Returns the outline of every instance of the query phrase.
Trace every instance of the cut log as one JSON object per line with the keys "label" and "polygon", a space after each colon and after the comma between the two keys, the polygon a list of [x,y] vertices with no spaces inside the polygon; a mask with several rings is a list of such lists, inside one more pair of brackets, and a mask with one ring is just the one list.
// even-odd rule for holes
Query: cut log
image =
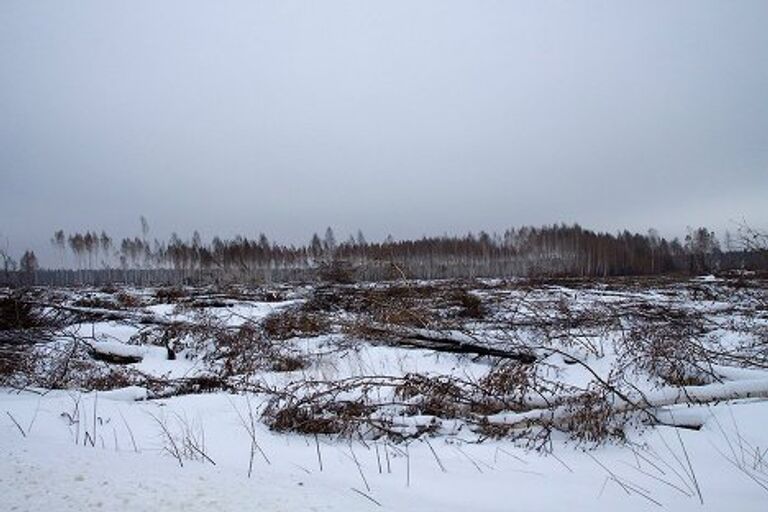
{"label": "cut log", "polygon": [[379,326],[367,326],[367,330],[393,342],[399,346],[427,349],[439,352],[444,352],[460,354],[473,354],[479,356],[486,356],[519,361],[524,364],[531,364],[537,361],[537,357],[534,353],[527,351],[502,349],[479,343],[466,334],[452,331],[440,332],[423,329],[395,329]]}
{"label": "cut log", "polygon": [[142,347],[116,342],[95,342],[88,344],[93,358],[97,360],[115,364],[131,364],[141,362],[144,356]]}
{"label": "cut log", "polygon": [[[710,384],[702,386],[688,386],[658,390],[643,394],[636,393],[631,395],[629,401],[614,394],[608,397],[612,410],[617,414],[630,411],[645,411],[654,416],[660,408],[681,404],[701,404],[742,399],[768,399],[768,378],[742,381]],[[524,428],[542,424],[559,425],[567,423],[575,411],[568,404],[546,409],[536,409],[520,413],[504,413],[488,416],[487,420],[492,424],[513,428],[517,427]],[[664,424],[671,416],[664,410],[658,422]]]}

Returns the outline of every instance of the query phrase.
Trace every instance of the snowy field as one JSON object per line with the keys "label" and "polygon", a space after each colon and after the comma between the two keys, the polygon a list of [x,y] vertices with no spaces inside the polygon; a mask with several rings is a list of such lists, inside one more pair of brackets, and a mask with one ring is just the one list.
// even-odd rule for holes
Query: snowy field
{"label": "snowy field", "polygon": [[768,291],[760,278],[706,278],[682,281],[434,282],[258,289],[47,289],[3,295],[17,316],[3,315],[4,364],[0,397],[2,463],[0,467],[0,510],[392,510],[455,511],[654,510],[767,510],[768,493]]}

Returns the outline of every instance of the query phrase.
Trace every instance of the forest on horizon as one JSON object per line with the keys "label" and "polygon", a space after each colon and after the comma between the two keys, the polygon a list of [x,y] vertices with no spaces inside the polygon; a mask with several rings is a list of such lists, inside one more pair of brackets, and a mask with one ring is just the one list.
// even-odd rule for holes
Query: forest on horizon
{"label": "forest on horizon", "polygon": [[[549,277],[599,277],[679,273],[698,274],[731,269],[768,270],[765,251],[758,250],[765,234],[742,225],[735,236],[727,232],[722,241],[707,227],[689,229],[685,238],[667,240],[652,229],[643,234],[624,231],[614,234],[592,231],[577,224],[511,228],[502,234],[482,232],[460,236],[435,236],[409,240],[395,240],[390,236],[382,242],[368,242],[361,231],[340,242],[330,226],[322,237],[315,232],[308,244],[298,246],[273,243],[263,234],[253,239],[240,236],[229,239],[216,236],[206,243],[197,231],[186,241],[174,233],[168,240],[150,239],[148,221],[141,217],[141,236],[114,239],[105,232],[91,231],[68,233],[58,229],[49,241],[57,253],[58,265],[43,270],[34,251],[25,251],[18,263],[0,248],[5,282],[29,281],[29,274],[34,273],[38,284],[48,284],[52,275],[57,285],[65,275],[65,280],[83,283],[124,280],[127,272],[142,276],[141,281],[207,282],[216,281],[292,281],[319,278],[341,282],[398,278]],[[94,272],[108,272],[95,278]],[[124,271],[123,279],[114,271]]]}

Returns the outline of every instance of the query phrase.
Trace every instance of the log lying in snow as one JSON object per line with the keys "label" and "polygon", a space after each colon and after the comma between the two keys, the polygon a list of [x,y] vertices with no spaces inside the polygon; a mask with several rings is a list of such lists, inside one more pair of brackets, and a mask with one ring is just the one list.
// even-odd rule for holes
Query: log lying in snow
{"label": "log lying in snow", "polygon": [[366,327],[368,331],[389,338],[396,338],[398,346],[421,348],[441,352],[446,352],[460,354],[472,354],[480,356],[488,356],[519,361],[524,364],[532,364],[539,358],[531,352],[523,351],[514,351],[497,348],[479,343],[471,337],[463,333],[452,331],[443,332],[412,328],[406,329],[397,329],[376,325]]}
{"label": "log lying in snow", "polygon": [[175,360],[176,356],[175,352],[167,346],[163,347],[143,345],[132,345],[117,341],[89,341],[84,343],[89,347],[91,354],[94,359],[116,364],[129,364],[141,362],[144,358]]}
{"label": "log lying in snow", "polygon": [[192,322],[164,318],[158,315],[151,313],[139,311],[99,308],[94,308],[78,306],[69,306],[57,304],[35,302],[34,305],[64,311],[89,318],[95,318],[105,321],[120,321],[133,322],[138,324],[170,326],[183,325],[196,325]]}
{"label": "log lying in snow", "polygon": [[150,397],[149,392],[146,388],[138,386],[128,386],[128,387],[112,389],[112,390],[98,392],[98,397],[116,401],[124,401],[129,402],[146,400]]}
{"label": "log lying in snow", "polygon": [[[632,401],[628,401],[615,394],[610,395],[608,399],[612,410],[617,414],[630,411],[645,411],[655,416],[655,412],[660,408],[680,404],[701,404],[741,399],[757,398],[764,399],[768,398],[768,379],[749,380],[711,384],[700,386],[688,386],[654,391],[644,394],[636,393],[628,396]],[[574,408],[568,405],[561,405],[550,409],[537,409],[520,413],[502,413],[486,417],[489,423],[510,428],[524,428],[534,425],[550,424],[555,426],[565,424],[573,416]],[[659,419],[660,423],[669,423],[665,419],[673,419],[669,424],[675,424],[674,418],[665,410]]]}
{"label": "log lying in snow", "polygon": [[129,364],[141,362],[144,356],[144,351],[142,347],[116,342],[94,342],[88,344],[94,359],[116,364]]}

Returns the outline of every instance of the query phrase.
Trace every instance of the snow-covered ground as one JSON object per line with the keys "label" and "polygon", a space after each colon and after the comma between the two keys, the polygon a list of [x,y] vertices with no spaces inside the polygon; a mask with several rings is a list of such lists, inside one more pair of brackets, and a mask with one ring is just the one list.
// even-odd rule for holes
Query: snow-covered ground
{"label": "snow-covered ground", "polygon": [[[67,360],[68,372],[94,373],[95,377],[57,382],[98,383],[100,390],[0,387],[0,510],[306,510],[489,511],[702,510],[768,510],[768,372],[765,365],[766,314],[764,289],[721,288],[717,279],[663,286],[543,286],[532,289],[487,282],[470,291],[488,310],[480,317],[464,318],[460,306],[438,302],[443,289],[416,296],[428,299],[407,303],[410,312],[435,315],[429,329],[397,324],[397,332],[505,350],[529,350],[536,356],[535,371],[540,387],[524,395],[507,394],[510,405],[492,413],[464,412],[454,416],[423,412],[419,396],[392,395],[392,382],[416,376],[473,390],[496,368],[497,359],[409,346],[359,336],[361,319],[378,328],[382,317],[364,317],[353,307],[323,311],[337,323],[321,331],[294,337],[292,330],[252,334],[268,317],[293,308],[301,316],[305,298],[291,296],[277,303],[221,298],[215,307],[180,305],[154,300],[151,292],[132,290],[141,301],[129,308],[100,310],[104,317],[69,324],[39,348],[44,358]],[[260,416],[271,400],[301,397],[301,382],[335,383],[363,378],[363,386],[344,390],[340,397],[379,407],[374,414],[391,414],[403,425],[441,424],[433,433],[402,438],[373,435],[318,435],[271,431]],[[540,414],[574,414],[562,397],[579,396],[600,381],[606,387],[609,407],[626,407],[610,386],[637,404],[649,400],[654,426],[645,424],[642,415],[621,426],[625,440],[577,441],[561,423],[541,443],[485,435],[477,414],[500,425]],[[158,398],[158,382],[178,382],[214,374],[239,392],[222,391]],[[301,367],[248,366],[248,374],[215,373],[240,357],[232,345],[249,357],[298,357]],[[38,364],[36,372],[61,372],[61,364]],[[114,364],[97,359],[112,356],[130,358],[130,364]],[[268,343],[254,352],[232,342]],[[136,385],[108,385],[116,375]],[[74,310],[83,292],[70,292]],[[406,300],[398,293],[391,313]],[[391,379],[383,384],[368,378]]]}
{"label": "snow-covered ground", "polygon": [[[319,439],[291,434],[276,434],[257,424],[256,439],[262,452],[255,453],[251,477],[247,477],[250,455],[250,438],[241,420],[249,421],[245,396],[209,394],[150,401],[131,401],[132,393],[119,394],[54,391],[42,395],[5,389],[0,395],[3,417],[0,427],[2,510],[262,510],[267,511],[340,510],[488,511],[511,510],[537,511],[652,510],[659,506],[676,511],[721,510],[764,511],[768,502],[768,493],[755,479],[766,475],[768,407],[760,401],[695,408],[707,421],[700,432],[664,427],[634,433],[628,446],[610,445],[587,451],[561,440],[554,441],[551,455],[528,451],[501,440],[478,444],[439,438],[400,444]],[[180,446],[190,436],[211,461],[200,456],[179,461],[169,454],[170,442],[163,427]]]}

